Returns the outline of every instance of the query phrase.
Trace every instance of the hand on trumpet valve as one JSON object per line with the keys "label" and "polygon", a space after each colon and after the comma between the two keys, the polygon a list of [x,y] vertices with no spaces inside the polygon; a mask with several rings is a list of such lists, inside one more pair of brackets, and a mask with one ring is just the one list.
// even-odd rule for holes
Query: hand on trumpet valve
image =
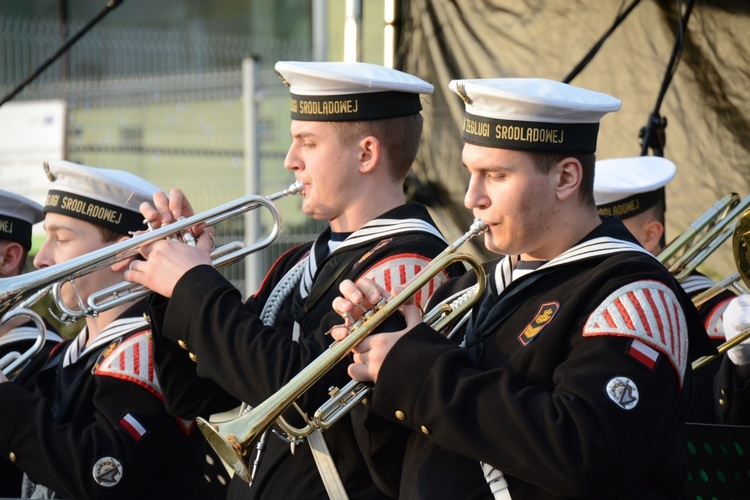
{"label": "hand on trumpet valve", "polygon": [[[395,343],[412,328],[422,321],[422,314],[412,298],[399,307],[398,311],[404,316],[407,326],[404,330],[389,332],[378,332],[365,338],[352,349],[353,357],[353,363],[348,368],[348,374],[355,380],[367,382],[376,382],[381,367],[388,353]],[[339,341],[345,338],[350,332],[352,320],[356,321],[377,304],[382,299],[388,299],[391,295],[375,282],[368,279],[360,279],[356,284],[349,280],[345,280],[340,286],[341,297],[335,299],[332,307],[340,315],[346,318],[346,324],[332,329],[331,334],[334,339]],[[392,295],[397,295],[400,290],[394,287]]]}
{"label": "hand on trumpet valve", "polygon": [[175,287],[180,278],[191,269],[200,265],[212,265],[211,251],[214,245],[213,234],[213,228],[208,228],[197,238],[195,246],[172,240],[160,240],[140,250],[145,260],[135,260],[131,262],[123,275],[126,280],[143,285],[153,291],[168,298],[172,296]]}
{"label": "hand on trumpet valve", "polygon": [[[744,331],[750,329],[750,295],[744,294],[732,300],[729,304],[724,312],[722,317],[724,333],[727,341],[731,340]],[[733,347],[727,351],[727,355],[735,365],[750,365],[750,337],[738,345]]]}
{"label": "hand on trumpet valve", "polygon": [[[181,218],[186,218],[195,214],[195,213],[189,201],[180,189],[171,189],[169,197],[163,192],[158,192],[154,194],[153,205],[143,202],[139,208],[150,229],[156,229],[174,222]],[[186,236],[182,238],[187,239],[200,236],[206,224],[199,224],[190,228],[190,237]]]}

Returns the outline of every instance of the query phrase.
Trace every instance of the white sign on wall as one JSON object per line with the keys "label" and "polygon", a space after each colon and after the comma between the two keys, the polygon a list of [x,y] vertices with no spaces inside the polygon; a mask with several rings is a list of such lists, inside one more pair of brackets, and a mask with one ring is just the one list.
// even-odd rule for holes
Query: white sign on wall
{"label": "white sign on wall", "polygon": [[65,100],[45,100],[43,101],[29,101],[9,102],[0,107],[0,188],[26,196],[40,203],[44,202],[48,185],[48,181],[42,167],[44,161],[51,159],[64,159],[65,147],[65,127],[66,123]]}

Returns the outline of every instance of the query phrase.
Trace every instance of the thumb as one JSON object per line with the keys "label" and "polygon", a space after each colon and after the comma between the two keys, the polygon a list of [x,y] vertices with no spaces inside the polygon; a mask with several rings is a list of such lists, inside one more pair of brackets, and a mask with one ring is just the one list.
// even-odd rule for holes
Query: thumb
{"label": "thumb", "polygon": [[213,233],[214,233],[213,228],[208,228],[199,236],[196,243],[196,247],[208,251],[209,253],[215,248],[215,243]]}
{"label": "thumb", "polygon": [[423,321],[423,317],[421,311],[417,306],[412,303],[407,302],[398,309],[403,315],[407,325],[407,328],[410,329]]}

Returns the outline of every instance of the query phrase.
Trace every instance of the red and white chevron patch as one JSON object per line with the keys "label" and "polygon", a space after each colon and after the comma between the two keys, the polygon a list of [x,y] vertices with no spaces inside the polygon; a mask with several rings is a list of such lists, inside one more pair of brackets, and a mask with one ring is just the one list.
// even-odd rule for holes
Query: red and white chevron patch
{"label": "red and white chevron patch", "polygon": [[102,361],[101,361],[93,373],[98,376],[107,376],[133,382],[147,389],[159,398],[163,400],[161,389],[154,369],[152,345],[147,336],[148,330],[132,336],[125,340]]}
{"label": "red and white chevron patch", "polygon": [[682,385],[687,362],[687,326],[685,317],[674,291],[662,283],[649,280],[643,280],[621,287],[604,300],[589,317],[583,329],[583,337],[602,336],[622,336],[637,339],[651,348],[664,354],[674,368]]}
{"label": "red and white chevron patch", "polygon": [[725,340],[725,336],[723,326],[723,321],[722,317],[725,311],[732,299],[728,298],[717,305],[709,312],[705,322],[705,328],[708,334],[711,339],[723,342]]}
{"label": "red and white chevron patch", "polygon": [[[362,275],[363,277],[368,278],[376,282],[386,290],[390,291],[393,286],[400,286],[406,283],[431,262],[423,256],[416,254],[398,254],[390,257],[381,261]],[[438,287],[449,278],[447,274],[443,271],[438,274],[418,292],[415,298],[418,306],[422,307]]]}

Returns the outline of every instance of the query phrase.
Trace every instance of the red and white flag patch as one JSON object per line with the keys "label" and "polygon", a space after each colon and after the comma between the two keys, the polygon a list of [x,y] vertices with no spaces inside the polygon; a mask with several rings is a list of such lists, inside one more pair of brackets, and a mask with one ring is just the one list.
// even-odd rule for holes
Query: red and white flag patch
{"label": "red and white flag patch", "polygon": [[622,336],[636,339],[650,348],[665,355],[675,370],[682,385],[687,362],[687,325],[683,310],[673,290],[661,282],[642,280],[622,287],[609,295],[589,317],[583,329],[583,337],[602,336]]}
{"label": "red and white flag patch", "polygon": [[652,371],[658,362],[659,353],[657,350],[653,349],[639,340],[634,339],[631,344],[628,350],[629,355],[643,364]]}
{"label": "red and white flag patch", "polygon": [[146,428],[130,413],[126,413],[118,422],[135,440],[135,441],[139,441],[147,432]]}
{"label": "red and white flag patch", "polygon": [[[431,262],[423,256],[416,254],[398,254],[383,260],[363,274],[363,277],[371,279],[388,291],[395,286],[400,286],[406,283]],[[421,307],[424,306],[429,298],[439,286],[448,279],[447,273],[443,271],[439,273],[416,294],[416,304]]]}

